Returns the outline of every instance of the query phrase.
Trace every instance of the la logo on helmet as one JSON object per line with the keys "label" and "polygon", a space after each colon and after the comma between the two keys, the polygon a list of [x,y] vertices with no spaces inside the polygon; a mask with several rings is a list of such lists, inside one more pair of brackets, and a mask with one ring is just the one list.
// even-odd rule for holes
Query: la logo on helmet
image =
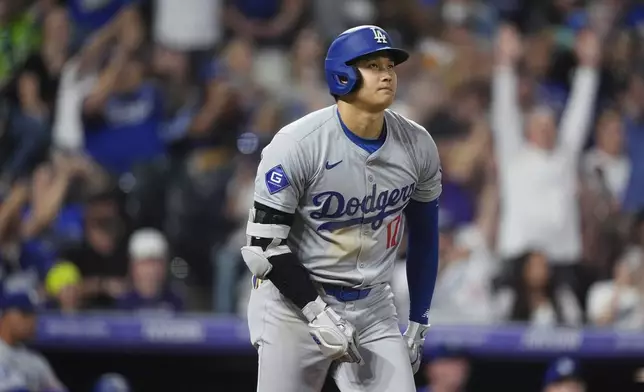
{"label": "la logo on helmet", "polygon": [[385,34],[384,34],[382,30],[375,27],[372,27],[371,29],[374,35],[374,39],[377,43],[382,44],[387,44],[387,38]]}

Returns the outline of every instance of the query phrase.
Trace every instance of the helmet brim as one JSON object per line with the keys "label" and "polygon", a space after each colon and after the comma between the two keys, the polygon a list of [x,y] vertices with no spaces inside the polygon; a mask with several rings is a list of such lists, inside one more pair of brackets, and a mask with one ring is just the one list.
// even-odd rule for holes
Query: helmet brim
{"label": "helmet brim", "polygon": [[402,49],[389,47],[383,47],[358,56],[352,59],[345,64],[349,65],[353,64],[363,58],[377,54],[381,54],[386,53],[393,61],[396,66],[408,60],[410,56],[408,52]]}

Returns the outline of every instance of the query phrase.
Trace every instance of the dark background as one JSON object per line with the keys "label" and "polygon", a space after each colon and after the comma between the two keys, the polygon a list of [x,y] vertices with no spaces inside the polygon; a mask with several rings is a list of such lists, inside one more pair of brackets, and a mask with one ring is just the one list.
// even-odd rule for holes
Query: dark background
{"label": "dark background", "polygon": [[[44,349],[44,353],[64,383],[73,391],[90,391],[93,383],[101,374],[108,372],[119,372],[130,380],[135,391],[175,391],[190,392],[213,391],[255,392],[257,358],[253,355],[222,354],[218,355],[179,355],[160,352],[75,352]],[[508,358],[472,358],[472,376],[467,390],[475,392],[538,391],[542,386],[542,379],[548,363],[548,358],[531,360],[520,360]],[[588,392],[602,392],[606,391],[623,392],[644,390],[644,384],[635,384],[634,379],[637,370],[644,365],[644,358],[616,359],[588,360],[583,362],[583,371],[588,387]],[[324,392],[337,391],[332,381],[328,381]],[[417,379],[419,385],[425,384],[420,372]]]}

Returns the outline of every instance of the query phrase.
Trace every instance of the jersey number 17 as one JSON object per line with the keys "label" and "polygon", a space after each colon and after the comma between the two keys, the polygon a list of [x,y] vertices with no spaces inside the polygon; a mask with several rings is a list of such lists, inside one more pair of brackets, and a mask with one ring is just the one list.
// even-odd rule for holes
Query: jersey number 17
{"label": "jersey number 17", "polygon": [[400,214],[387,224],[387,244],[386,249],[388,249],[398,245],[399,239],[399,230],[402,214]]}

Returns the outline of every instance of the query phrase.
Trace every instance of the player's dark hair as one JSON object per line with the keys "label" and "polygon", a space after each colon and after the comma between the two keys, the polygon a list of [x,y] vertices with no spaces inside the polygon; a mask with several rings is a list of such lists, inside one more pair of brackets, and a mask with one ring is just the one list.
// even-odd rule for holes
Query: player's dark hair
{"label": "player's dark hair", "polygon": [[[530,251],[524,253],[513,260],[513,278],[511,283],[511,287],[515,293],[515,297],[510,316],[511,321],[529,322],[532,314],[533,309],[530,302],[528,287],[524,279],[524,271],[535,252]],[[546,297],[550,302],[553,307],[557,321],[560,324],[563,320],[563,313],[559,302],[556,295],[556,287],[551,276],[544,288],[544,293]]]}

